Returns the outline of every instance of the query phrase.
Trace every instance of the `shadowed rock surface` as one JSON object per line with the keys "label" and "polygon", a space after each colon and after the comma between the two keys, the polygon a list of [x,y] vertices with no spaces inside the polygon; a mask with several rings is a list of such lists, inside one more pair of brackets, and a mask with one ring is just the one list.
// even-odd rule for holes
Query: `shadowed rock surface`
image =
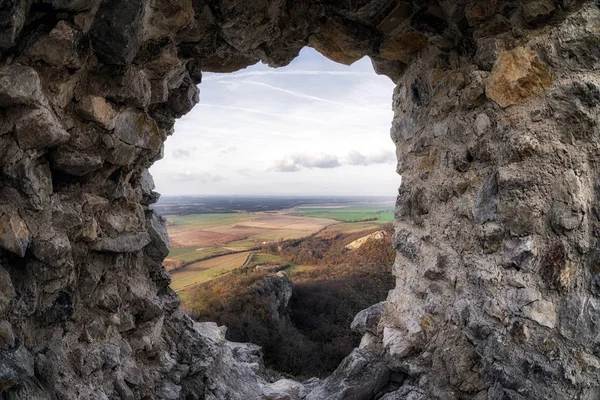
{"label": "shadowed rock surface", "polygon": [[[600,394],[600,185],[598,153],[600,93],[600,11],[597,1],[567,0],[404,0],[314,1],[150,0],[10,0],[0,3],[0,395],[4,399],[373,399],[596,399]],[[148,207],[158,199],[147,169],[161,157],[163,143],[173,131],[173,122],[197,104],[202,71],[232,72],[261,60],[274,67],[286,65],[308,44],[332,60],[347,64],[369,55],[376,71],[395,81],[391,137],[397,147],[398,171],[403,177],[396,208],[396,289],[390,292],[377,327],[366,317],[363,342],[328,379],[300,383],[285,379],[270,383],[264,376],[258,347],[228,342],[217,325],[195,323],[178,308],[179,300],[161,263],[168,250],[165,222]]]}

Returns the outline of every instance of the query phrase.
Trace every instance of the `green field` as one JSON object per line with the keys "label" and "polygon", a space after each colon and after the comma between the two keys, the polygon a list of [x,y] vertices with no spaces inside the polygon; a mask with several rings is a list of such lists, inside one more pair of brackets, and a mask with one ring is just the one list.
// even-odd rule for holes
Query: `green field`
{"label": "green field", "polygon": [[187,262],[201,259],[219,254],[225,254],[230,250],[223,248],[209,248],[199,249],[192,247],[187,247],[185,248],[171,248],[167,257],[169,259],[177,260],[183,262]]}
{"label": "green field", "polygon": [[276,255],[260,253],[257,253],[252,256],[251,262],[257,264],[278,263],[283,264],[288,263],[288,262],[279,256]]}
{"label": "green field", "polygon": [[388,222],[393,221],[393,205],[387,204],[372,204],[367,205],[356,205],[341,207],[297,207],[290,215],[302,216],[314,218],[328,218],[343,222],[371,220],[376,219],[377,221]]}
{"label": "green field", "polygon": [[225,273],[242,266],[251,252],[240,253],[221,256],[197,262],[176,270],[171,273],[171,288],[176,291],[209,281]]}
{"label": "green field", "polygon": [[180,215],[171,215],[166,217],[170,225],[175,226],[186,226],[187,228],[200,229],[210,229],[226,225],[235,224],[239,222],[247,221],[252,219],[252,216],[247,214],[241,214],[233,213],[231,214],[202,214]]}

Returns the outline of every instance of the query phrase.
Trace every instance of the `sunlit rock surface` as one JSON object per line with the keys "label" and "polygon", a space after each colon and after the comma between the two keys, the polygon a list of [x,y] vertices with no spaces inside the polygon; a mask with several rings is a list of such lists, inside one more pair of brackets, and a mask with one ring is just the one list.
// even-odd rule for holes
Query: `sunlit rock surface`
{"label": "sunlit rock surface", "polygon": [[[3,399],[408,399],[596,399],[600,394],[600,297],[600,229],[598,153],[600,89],[600,11],[597,1],[556,0],[408,1],[302,1],[98,0],[9,0],[0,4],[0,392]],[[223,329],[213,324],[197,324],[184,314],[162,263],[168,248],[163,220],[148,208],[158,197],[147,169],[161,157],[163,143],[173,131],[174,121],[198,103],[202,71],[232,72],[261,60],[274,67],[286,65],[308,44],[336,62],[348,64],[364,56],[371,57],[375,70],[398,84],[391,101],[394,112],[390,135],[397,147],[398,171],[403,177],[396,208],[396,289],[390,293],[382,313],[365,312],[356,326],[364,332],[363,343],[326,379],[267,381],[257,346],[226,342]],[[290,299],[284,290],[276,301]]]}

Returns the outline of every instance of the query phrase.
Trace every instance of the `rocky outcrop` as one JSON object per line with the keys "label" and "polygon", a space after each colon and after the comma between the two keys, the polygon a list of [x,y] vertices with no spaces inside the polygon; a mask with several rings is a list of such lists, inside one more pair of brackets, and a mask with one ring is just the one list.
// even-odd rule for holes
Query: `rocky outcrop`
{"label": "rocky outcrop", "polygon": [[[599,6],[593,0],[328,1],[294,2],[167,0],[10,0],[0,5],[0,385],[3,398],[76,399],[327,398],[468,399],[593,399],[600,393],[597,352],[600,305],[600,224],[597,144],[600,100]],[[169,277],[161,263],[168,249],[163,222],[149,207],[157,198],[147,168],[162,156],[162,144],[173,131],[174,120],[197,104],[202,71],[232,72],[261,60],[274,67],[288,64],[306,44],[342,64],[369,55],[376,71],[395,80],[391,136],[397,147],[398,171],[403,177],[396,208],[396,290],[391,292],[376,330],[369,322],[362,344],[329,379],[300,384],[289,381],[270,383],[261,378],[256,347],[225,342],[217,326],[195,324],[178,309],[179,299],[168,287]]]}

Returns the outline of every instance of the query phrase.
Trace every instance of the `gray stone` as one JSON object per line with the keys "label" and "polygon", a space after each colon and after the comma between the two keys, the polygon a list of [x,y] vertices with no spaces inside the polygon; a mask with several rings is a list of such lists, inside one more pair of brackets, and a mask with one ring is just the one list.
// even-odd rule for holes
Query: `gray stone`
{"label": "gray stone", "polygon": [[531,24],[535,24],[540,22],[546,19],[551,17],[556,10],[556,6],[554,0],[537,0],[533,1],[529,1],[522,3],[522,8],[523,16],[526,21]]}
{"label": "gray stone", "polygon": [[153,204],[157,202],[161,195],[154,191],[155,185],[153,178],[149,171],[150,170],[145,169],[140,176],[140,182],[142,193],[143,198],[142,199],[142,204],[147,205]]}
{"label": "gray stone", "polygon": [[23,26],[32,3],[32,0],[16,0],[12,1],[3,2],[0,12],[0,50],[8,49],[14,46]]}
{"label": "gray stone", "polygon": [[0,314],[4,313],[10,303],[14,298],[16,294],[12,282],[10,275],[7,270],[0,265]]}
{"label": "gray stone", "polygon": [[65,21],[59,21],[55,28],[51,31],[49,35],[43,37],[37,41],[26,51],[26,55],[33,60],[37,61],[41,60],[50,65],[59,67],[76,68],[80,68],[81,64],[78,53],[80,33],[74,29]]}
{"label": "gray stone", "polygon": [[493,173],[487,177],[477,195],[473,208],[472,214],[475,222],[480,224],[488,221],[492,221],[497,218],[498,208],[498,177],[497,173]]}
{"label": "gray stone", "polygon": [[552,302],[543,300],[536,300],[531,303],[524,306],[523,311],[524,316],[536,322],[541,325],[551,329],[556,326],[557,318],[556,307]]}
{"label": "gray stone", "polygon": [[132,164],[140,154],[141,149],[131,145],[127,144],[117,137],[113,135],[104,135],[103,141],[108,150],[106,161],[118,166],[126,166]]}
{"label": "gray stone", "polygon": [[158,389],[157,394],[161,399],[170,400],[176,400],[180,398],[181,387],[166,379]]}
{"label": "gray stone", "polygon": [[151,242],[150,235],[144,231],[136,234],[123,235],[113,238],[101,238],[92,246],[92,250],[118,253],[133,252],[138,251],[142,249]]}
{"label": "gray stone", "polygon": [[151,209],[150,211],[146,212],[146,226],[151,238],[150,245],[145,248],[145,252],[149,257],[158,262],[162,262],[165,257],[169,254],[169,239],[167,229],[167,223],[166,219]]}
{"label": "gray stone", "polygon": [[108,64],[113,64],[122,65],[131,63],[140,49],[143,37],[143,26],[147,3],[141,0],[110,0],[103,3],[98,11],[90,32],[94,50],[98,57],[104,62]]}
{"label": "gray stone", "polygon": [[122,400],[132,400],[135,398],[134,394],[127,384],[122,380],[118,380],[114,382],[114,385],[115,389]]}
{"label": "gray stone", "polygon": [[13,330],[11,325],[8,321],[4,320],[0,320],[0,350],[6,350],[13,347],[15,344],[15,338]]}
{"label": "gray stone", "polygon": [[429,399],[425,391],[415,386],[405,385],[398,390],[386,394],[379,399],[381,400],[425,400]]}
{"label": "gray stone", "polygon": [[385,301],[374,305],[366,309],[361,311],[356,315],[351,324],[351,329],[362,334],[369,332],[377,335],[377,326],[385,309]]}
{"label": "gray stone", "polygon": [[522,239],[514,239],[505,242],[505,246],[502,258],[502,265],[507,268],[514,268],[527,271],[535,260],[537,255],[537,252],[532,237],[527,237]]}
{"label": "gray stone", "polygon": [[53,113],[47,109],[43,108],[39,108],[25,113],[16,123],[14,133],[18,144],[23,150],[34,148],[39,149],[57,146],[68,141],[70,136],[63,128],[57,120]]}
{"label": "gray stone", "polygon": [[45,233],[33,239],[32,248],[33,255],[39,260],[54,267],[58,267],[72,262],[71,248],[71,244],[65,232]]}
{"label": "gray stone", "polygon": [[108,130],[114,129],[115,125],[115,119],[117,114],[113,106],[103,98],[98,96],[84,96],[77,105],[77,112],[84,119],[98,123],[99,125]]}
{"label": "gray stone", "polygon": [[74,306],[73,297],[71,293],[66,292],[62,291],[57,294],[51,307],[47,308],[44,312],[44,318],[47,323],[51,324],[60,322],[64,322],[70,319],[74,311]]}
{"label": "gray stone", "polygon": [[89,10],[91,8],[92,8],[100,2],[99,0],[44,0],[44,2],[52,5],[52,7],[58,10],[76,11],[77,12]]}
{"label": "gray stone", "polygon": [[49,204],[50,198],[53,192],[53,187],[50,167],[47,161],[43,158],[38,159],[27,157],[20,161],[17,167],[17,173],[21,190],[28,196],[28,200],[31,207],[36,210],[42,210]]}
{"label": "gray stone", "polygon": [[333,374],[327,378],[307,395],[306,400],[319,400],[323,399],[338,400],[357,400],[373,398],[388,381],[390,375],[390,371],[385,364],[376,354],[369,350],[365,349],[355,349],[349,356],[345,358]]}
{"label": "gray stone", "polygon": [[104,162],[103,158],[97,154],[90,154],[86,152],[64,146],[62,146],[52,153],[52,158],[54,162],[54,167],[58,170],[74,176],[84,176],[99,169],[103,166]]}
{"label": "gray stone", "polygon": [[42,92],[40,79],[36,71],[30,67],[18,64],[11,64],[0,67],[0,107],[10,107],[26,105],[40,105],[44,104],[45,100]]}
{"label": "gray stone", "polygon": [[25,222],[16,214],[7,212],[0,216],[0,248],[2,248],[20,256],[20,257],[24,257],[29,244],[30,237],[30,233]]}
{"label": "gray stone", "polygon": [[167,103],[169,107],[174,113],[175,117],[180,117],[188,113],[199,101],[199,89],[188,76],[182,83],[180,87],[175,90],[170,91]]}
{"label": "gray stone", "polygon": [[406,230],[399,230],[395,232],[393,239],[393,244],[397,251],[411,261],[415,261],[418,257],[420,253],[420,240],[414,235]]}
{"label": "gray stone", "polygon": [[127,144],[141,148],[153,150],[158,150],[162,145],[162,140],[156,123],[147,114],[133,111],[134,110],[126,110],[117,117],[114,133],[120,140]]}
{"label": "gray stone", "polygon": [[20,341],[17,341],[16,345],[9,349],[0,349],[0,388],[6,389],[19,384],[23,382],[27,379],[33,377],[34,373],[34,359],[30,352],[28,351]]}

